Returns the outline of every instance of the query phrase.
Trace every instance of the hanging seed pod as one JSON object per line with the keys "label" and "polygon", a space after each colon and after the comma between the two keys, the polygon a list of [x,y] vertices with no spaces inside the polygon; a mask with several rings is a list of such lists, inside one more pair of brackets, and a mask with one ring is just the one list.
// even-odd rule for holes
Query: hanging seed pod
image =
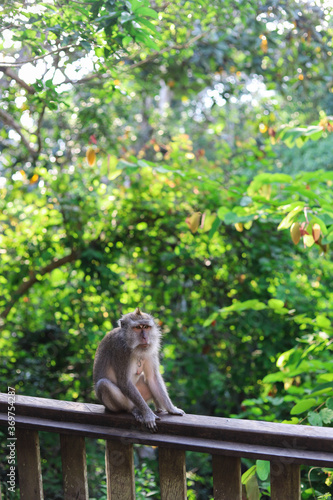
{"label": "hanging seed pod", "polygon": [[319,224],[317,223],[315,223],[312,228],[312,235],[315,242],[317,242],[319,239],[321,235],[321,229]]}
{"label": "hanging seed pod", "polygon": [[291,236],[292,240],[295,245],[299,243],[301,236],[300,226],[298,222],[294,222],[296,223],[293,223],[290,229]]}
{"label": "hanging seed pod", "polygon": [[94,165],[96,161],[96,154],[94,149],[90,147],[89,147],[86,153],[86,156],[89,166],[94,166]]}
{"label": "hanging seed pod", "polygon": [[186,218],[186,222],[188,226],[192,233],[198,232],[197,231],[198,229],[200,224],[201,212],[197,212]]}

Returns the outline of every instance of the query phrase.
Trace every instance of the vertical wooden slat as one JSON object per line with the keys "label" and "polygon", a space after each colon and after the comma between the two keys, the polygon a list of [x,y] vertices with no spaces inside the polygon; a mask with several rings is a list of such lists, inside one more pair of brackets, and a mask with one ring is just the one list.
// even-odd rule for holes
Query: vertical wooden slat
{"label": "vertical wooden slat", "polygon": [[88,492],[87,471],[86,461],[85,440],[83,436],[76,436],[60,434],[61,453],[63,478],[64,496],[64,500],[88,500],[89,496]]}
{"label": "vertical wooden slat", "polygon": [[271,462],[271,500],[301,500],[300,473],[300,469],[299,465],[290,464],[286,464],[282,462]]}
{"label": "vertical wooden slat", "polygon": [[107,489],[107,500],[135,500],[135,482],[134,469],[133,448],[133,444],[126,444],[113,440],[106,440],[106,453],[105,457],[106,465]]}
{"label": "vertical wooden slat", "polygon": [[214,496],[214,500],[242,500],[241,470],[241,462],[240,458],[234,457],[228,457],[220,455],[212,455],[213,482]]}
{"label": "vertical wooden slat", "polygon": [[164,500],[184,500],[187,498],[186,475],[186,470],[185,451],[169,448],[159,447],[159,467],[160,477],[161,499]]}
{"label": "vertical wooden slat", "polygon": [[18,428],[16,429],[17,447],[17,462],[20,491],[20,500],[43,500],[43,492],[41,466],[39,440],[38,432],[33,430],[29,430]]}

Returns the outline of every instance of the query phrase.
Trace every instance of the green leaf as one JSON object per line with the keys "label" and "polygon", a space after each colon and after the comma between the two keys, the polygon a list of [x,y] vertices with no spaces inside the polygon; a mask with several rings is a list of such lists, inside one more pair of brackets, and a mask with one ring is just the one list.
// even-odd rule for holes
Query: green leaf
{"label": "green leaf", "polygon": [[220,310],[220,314],[224,317],[226,317],[230,314],[234,312],[240,312],[251,309],[257,311],[262,310],[267,308],[266,304],[265,304],[261,302],[257,299],[251,299],[251,300],[240,302],[242,301],[236,301],[230,306],[225,307]]}
{"label": "green leaf", "polygon": [[271,299],[269,300],[268,301],[268,306],[273,309],[280,309],[284,307],[284,302],[281,300],[275,299]]}
{"label": "green leaf", "polygon": [[208,235],[209,239],[211,239],[220,226],[222,221],[217,218],[215,218],[215,219],[210,230]]}
{"label": "green leaf", "polygon": [[155,38],[159,38],[160,37],[159,33],[158,33],[155,25],[154,25],[149,21],[143,18],[139,17],[140,18],[136,18],[136,21],[141,24],[145,26],[151,30],[154,34]]}
{"label": "green leaf", "polygon": [[205,327],[209,327],[213,322],[214,321],[218,318],[218,313],[216,312],[212,314],[205,320],[205,321],[203,325]]}
{"label": "green leaf", "polygon": [[315,387],[311,392],[311,394],[322,391],[326,389],[328,389],[333,390],[333,382],[326,382],[328,383],[323,383]]}
{"label": "green leaf", "polygon": [[137,30],[134,36],[136,41],[142,42],[144,44],[148,47],[151,48],[155,50],[159,50],[159,48],[157,44],[148,36],[144,33]]}
{"label": "green leaf", "polygon": [[326,226],[324,222],[318,217],[311,215],[311,222],[316,223],[318,223],[320,227],[323,234],[324,235],[326,235],[328,231]]}
{"label": "green leaf", "polygon": [[122,12],[121,16],[120,17],[120,23],[123,24],[128,23],[130,21],[135,19],[135,16],[130,14],[129,12]]}
{"label": "green leaf", "polygon": [[289,228],[292,224],[293,222],[293,218],[300,212],[304,209],[304,204],[300,204],[300,205],[294,208],[281,222],[278,227],[278,230],[285,229]]}
{"label": "green leaf", "polygon": [[275,174],[268,173],[264,173],[256,176],[251,183],[247,191],[248,195],[251,196],[255,195],[261,187],[265,184],[269,184],[277,182],[280,183],[292,183],[293,179],[290,175],[277,173]]}
{"label": "green leaf", "polygon": [[273,383],[279,382],[284,380],[285,376],[284,373],[280,372],[269,374],[263,378],[263,382],[264,384]]}
{"label": "green leaf", "polygon": [[325,242],[329,243],[333,242],[333,227],[328,233],[326,237],[325,238]]}
{"label": "green leaf", "polygon": [[88,42],[84,40],[80,41],[81,48],[82,46],[88,53],[91,49],[91,44]]}
{"label": "green leaf", "polygon": [[293,418],[289,420],[285,420],[280,423],[282,423],[286,424],[297,425],[299,421],[300,420],[296,417],[291,417]]}
{"label": "green leaf", "polygon": [[321,417],[318,413],[310,411],[308,414],[307,419],[308,417],[308,422],[313,426],[322,426],[323,422]]}
{"label": "green leaf", "polygon": [[119,161],[116,168],[118,169],[131,168],[138,168],[138,165],[127,161],[123,159]]}
{"label": "green leaf", "polygon": [[313,398],[308,398],[310,399],[304,399],[299,402],[291,409],[290,414],[293,415],[301,414],[302,413],[317,405],[317,400]]}
{"label": "green leaf", "polygon": [[333,420],[333,410],[328,408],[323,408],[319,413],[322,420],[324,424],[330,424]]}
{"label": "green leaf", "polygon": [[255,476],[251,476],[250,478],[245,485],[247,498],[249,500],[260,500],[260,492],[257,479]]}
{"label": "green leaf", "polygon": [[218,217],[219,217],[223,222],[226,215],[230,210],[229,208],[225,207],[224,208],[223,206],[219,208],[217,212]]}
{"label": "green leaf", "polygon": [[315,319],[317,325],[321,328],[325,329],[331,327],[331,322],[326,316],[322,315],[317,315]]}
{"label": "green leaf", "polygon": [[261,460],[257,460],[256,463],[256,471],[258,476],[261,481],[266,481],[269,475],[270,471],[270,463],[269,461]]}
{"label": "green leaf", "polygon": [[204,219],[203,230],[205,232],[209,232],[211,229],[213,224],[216,219],[216,214],[211,214],[208,212],[207,211],[204,215]]}
{"label": "green leaf", "polygon": [[333,397],[329,398],[328,398],[326,402],[326,406],[330,409],[333,410]]}
{"label": "green leaf", "polygon": [[245,472],[242,476],[241,481],[243,485],[247,485],[246,484],[252,476],[254,476],[256,472],[256,465],[253,465],[252,467]]}
{"label": "green leaf", "polygon": [[142,16],[146,16],[154,18],[154,19],[158,19],[158,13],[154,10],[149,7],[142,6],[142,7],[137,8],[134,12],[136,16],[138,15]]}

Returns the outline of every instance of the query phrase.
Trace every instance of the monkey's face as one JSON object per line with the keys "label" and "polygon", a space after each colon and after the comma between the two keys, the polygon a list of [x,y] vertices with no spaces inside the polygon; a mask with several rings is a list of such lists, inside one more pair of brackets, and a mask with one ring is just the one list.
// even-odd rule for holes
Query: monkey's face
{"label": "monkey's face", "polygon": [[131,349],[139,349],[141,352],[159,348],[160,331],[156,325],[152,316],[137,309],[134,313],[128,313],[120,319],[119,324],[124,331],[126,336],[127,344]]}
{"label": "monkey's face", "polygon": [[140,348],[145,349],[149,347],[151,340],[151,336],[152,326],[148,324],[142,323],[141,324],[137,324],[133,327],[134,335],[136,336],[137,344]]}

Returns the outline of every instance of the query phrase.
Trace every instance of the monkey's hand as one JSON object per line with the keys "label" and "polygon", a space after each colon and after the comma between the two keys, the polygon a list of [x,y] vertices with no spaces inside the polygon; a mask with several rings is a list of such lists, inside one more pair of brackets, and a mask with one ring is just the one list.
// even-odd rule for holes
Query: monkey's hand
{"label": "monkey's hand", "polygon": [[143,415],[139,409],[137,408],[133,408],[132,413],[136,420],[140,422],[140,423],[144,423],[152,432],[156,432],[157,430],[156,420],[160,420],[160,418],[151,411],[146,415]]}
{"label": "monkey's hand", "polygon": [[171,410],[168,410],[168,412],[169,414],[182,416],[186,413],[183,410],[174,406],[173,406]]}

